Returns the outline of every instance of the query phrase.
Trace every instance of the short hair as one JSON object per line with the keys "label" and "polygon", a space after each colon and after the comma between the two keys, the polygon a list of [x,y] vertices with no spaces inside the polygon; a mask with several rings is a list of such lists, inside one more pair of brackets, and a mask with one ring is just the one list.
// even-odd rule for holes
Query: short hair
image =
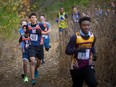
{"label": "short hair", "polygon": [[43,14],[39,16],[43,16],[44,18],[47,17]]}
{"label": "short hair", "polygon": [[91,18],[89,17],[81,17],[79,20],[79,24],[80,26],[82,22],[85,21],[90,21],[91,23]]}
{"label": "short hair", "polygon": [[30,19],[31,17],[32,16],[37,16],[36,13],[31,13],[29,16]]}
{"label": "short hair", "polygon": [[61,7],[60,10],[65,8]]}
{"label": "short hair", "polygon": [[23,25],[22,28],[26,27],[27,30],[28,28],[28,26],[27,25]]}

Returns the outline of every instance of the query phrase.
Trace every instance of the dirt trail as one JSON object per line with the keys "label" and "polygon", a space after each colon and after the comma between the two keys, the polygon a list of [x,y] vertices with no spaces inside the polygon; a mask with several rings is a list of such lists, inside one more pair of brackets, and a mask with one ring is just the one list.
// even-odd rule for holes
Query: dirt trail
{"label": "dirt trail", "polygon": [[[22,70],[22,64],[21,53],[20,48],[19,50],[16,46],[18,37],[17,39],[9,42],[5,41],[7,42],[1,42],[0,45],[0,87],[32,87],[31,83],[29,78],[29,83],[24,84],[23,80],[20,75],[21,75],[23,71]],[[37,84],[34,86],[33,87],[54,87],[56,86],[52,85],[53,81],[53,79],[58,78],[54,76],[57,76],[58,70],[58,54],[59,56],[57,48],[58,46],[57,36],[58,32],[56,28],[54,27],[56,26],[52,26],[51,41],[51,48],[48,53],[45,50],[45,62],[46,60],[45,64],[41,65],[39,70],[40,72],[39,71],[40,76],[37,80]],[[28,72],[30,72],[29,68],[28,67]],[[27,74],[30,75],[30,74],[31,73]]]}

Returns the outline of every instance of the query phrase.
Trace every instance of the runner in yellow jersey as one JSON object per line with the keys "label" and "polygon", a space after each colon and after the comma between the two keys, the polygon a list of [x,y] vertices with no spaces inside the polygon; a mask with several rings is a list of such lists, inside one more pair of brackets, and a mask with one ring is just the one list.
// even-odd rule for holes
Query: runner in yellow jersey
{"label": "runner in yellow jersey", "polygon": [[[64,8],[60,8],[60,10],[58,14],[57,15],[57,21],[56,21],[58,24],[59,29],[59,33],[63,33],[62,32],[66,33],[66,28],[68,27],[67,20],[68,16],[64,10]],[[64,30],[65,30],[65,31],[64,32]]]}

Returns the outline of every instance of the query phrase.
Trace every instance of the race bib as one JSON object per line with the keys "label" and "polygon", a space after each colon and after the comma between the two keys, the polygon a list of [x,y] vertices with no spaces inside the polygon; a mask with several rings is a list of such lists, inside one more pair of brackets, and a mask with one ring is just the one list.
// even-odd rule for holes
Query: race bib
{"label": "race bib", "polygon": [[43,36],[46,40],[48,37],[48,35],[43,35]]}
{"label": "race bib", "polygon": [[37,41],[38,39],[38,35],[36,34],[30,34],[30,39],[33,41]]}
{"label": "race bib", "polygon": [[84,52],[78,52],[77,59],[86,60],[88,60],[90,56],[90,49],[86,49],[86,52],[82,53]]}

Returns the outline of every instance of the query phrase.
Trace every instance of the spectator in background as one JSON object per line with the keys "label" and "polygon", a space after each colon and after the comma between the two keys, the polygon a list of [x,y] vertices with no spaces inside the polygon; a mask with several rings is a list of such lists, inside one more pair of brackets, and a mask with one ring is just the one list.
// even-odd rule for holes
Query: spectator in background
{"label": "spectator in background", "polygon": [[102,18],[103,14],[103,10],[99,7],[101,6],[99,6],[95,8],[95,14],[98,19],[101,18]]}
{"label": "spectator in background", "polygon": [[103,11],[99,6],[98,11],[98,15],[101,17],[103,15]]}
{"label": "spectator in background", "polygon": [[110,3],[112,11],[113,11],[113,14],[116,14],[116,6],[114,1],[111,1]]}
{"label": "spectator in background", "polygon": [[111,12],[109,8],[107,10],[106,8],[105,15],[108,16],[112,13]]}
{"label": "spectator in background", "polygon": [[80,17],[81,17],[80,12],[79,12],[77,7],[75,6],[73,7],[72,8],[72,16],[71,17],[74,25],[73,28],[73,29],[75,33],[78,29],[79,31],[79,26],[78,22]]}

